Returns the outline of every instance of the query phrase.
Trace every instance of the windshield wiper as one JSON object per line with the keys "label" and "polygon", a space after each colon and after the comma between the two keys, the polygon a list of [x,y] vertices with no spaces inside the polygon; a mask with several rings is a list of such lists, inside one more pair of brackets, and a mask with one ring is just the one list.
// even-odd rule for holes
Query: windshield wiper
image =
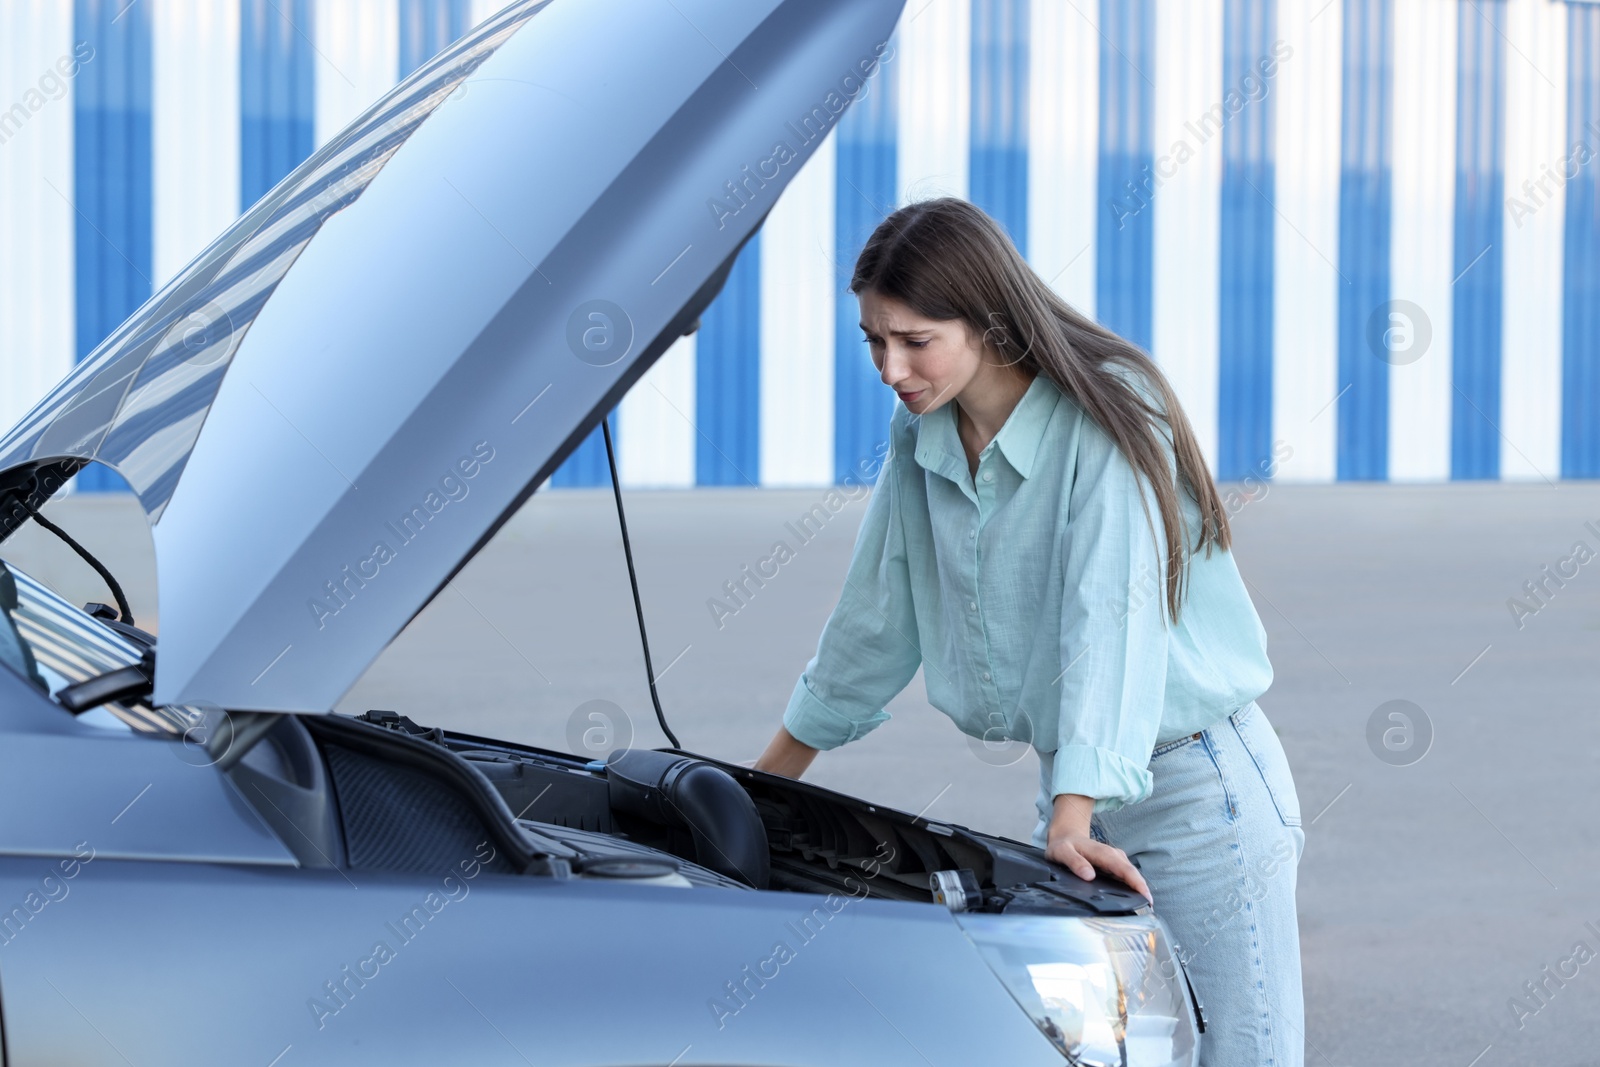
{"label": "windshield wiper", "polygon": [[149,695],[153,691],[154,665],[153,649],[147,649],[140,663],[119,668],[63,687],[55,695],[56,701],[75,716],[105,703],[120,702]]}
{"label": "windshield wiper", "polygon": [[149,693],[151,689],[151,679],[139,665],[130,665],[64,687],[56,693],[56,700],[71,713],[78,714],[104,704],[122,701]]}

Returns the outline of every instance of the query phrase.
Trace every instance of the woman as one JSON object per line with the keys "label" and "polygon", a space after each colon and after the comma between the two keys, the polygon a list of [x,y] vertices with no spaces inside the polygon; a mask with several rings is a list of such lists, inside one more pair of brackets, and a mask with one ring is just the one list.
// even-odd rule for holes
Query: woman
{"label": "woman", "polygon": [[1264,632],[1229,552],[1229,522],[1192,430],[1162,372],[1140,349],[1071,309],[1030,269],[996,221],[965,200],[942,198],[904,206],[877,227],[858,259],[851,283],[874,364],[900,399],[890,423],[890,447],[858,535],[843,591],[757,768],[797,778],[821,751],[860,737],[890,717],[883,707],[923,666],[929,701],[971,736],[1031,742],[1041,763],[1035,844],[1084,880],[1104,871],[1150,897],[1178,944],[1208,1018],[1199,1062],[1206,1067],[1303,1064],[1303,1009],[1294,888],[1304,837],[1294,782],[1278,738],[1255,700],[1272,682]]}

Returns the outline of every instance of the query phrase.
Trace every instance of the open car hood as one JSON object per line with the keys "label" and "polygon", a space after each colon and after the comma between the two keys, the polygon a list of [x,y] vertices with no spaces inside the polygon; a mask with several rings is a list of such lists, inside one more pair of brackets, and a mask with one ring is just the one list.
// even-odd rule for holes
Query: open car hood
{"label": "open car hood", "polygon": [[98,460],[132,485],[154,530],[160,623],[154,702],[269,711],[325,712],[678,336],[690,331],[784,187],[877,71],[903,0],[520,0],[473,30],[405,80],[304,162],[124,323],[0,441],[0,536],[6,536],[84,464]]}

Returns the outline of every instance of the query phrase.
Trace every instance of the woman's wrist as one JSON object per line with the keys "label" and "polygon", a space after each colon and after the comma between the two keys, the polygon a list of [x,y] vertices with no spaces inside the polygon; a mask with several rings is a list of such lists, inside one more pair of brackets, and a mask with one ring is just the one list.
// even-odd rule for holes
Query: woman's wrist
{"label": "woman's wrist", "polygon": [[1094,802],[1094,798],[1078,794],[1057,794],[1053,801],[1053,812],[1049,825],[1050,836],[1064,835],[1073,836],[1089,836]]}
{"label": "woman's wrist", "polygon": [[766,749],[753,765],[755,769],[792,778],[799,778],[809,766],[819,751],[793,737],[784,726],[780,726]]}

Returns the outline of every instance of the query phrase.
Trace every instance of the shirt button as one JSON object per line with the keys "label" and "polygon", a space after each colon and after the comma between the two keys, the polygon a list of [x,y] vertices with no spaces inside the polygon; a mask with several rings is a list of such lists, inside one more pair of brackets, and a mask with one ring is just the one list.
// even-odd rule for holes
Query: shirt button
{"label": "shirt button", "polygon": [[969,610],[975,613],[978,609],[978,604],[974,601],[969,601]]}
{"label": "shirt button", "polygon": [[993,480],[993,471],[987,471],[983,473],[982,477],[985,482],[989,482]]}
{"label": "shirt button", "polygon": [[975,529],[969,529],[969,539],[975,539],[975,535],[976,533]]}
{"label": "shirt button", "polygon": [[990,672],[984,672],[982,677],[985,682],[992,681]]}

